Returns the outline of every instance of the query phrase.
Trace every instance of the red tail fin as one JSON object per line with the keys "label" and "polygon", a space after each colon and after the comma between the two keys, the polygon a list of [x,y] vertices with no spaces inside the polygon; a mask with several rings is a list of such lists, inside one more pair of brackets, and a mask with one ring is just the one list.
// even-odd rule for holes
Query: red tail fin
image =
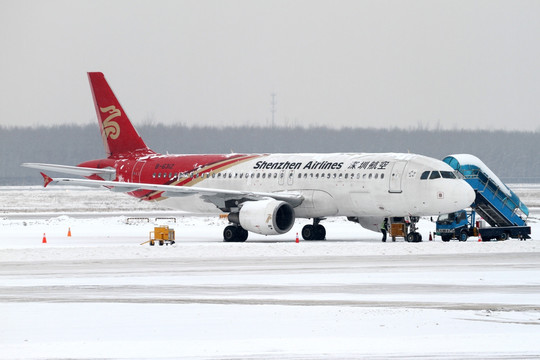
{"label": "red tail fin", "polygon": [[92,92],[101,133],[103,141],[108,157],[115,157],[119,155],[135,152],[146,153],[152,153],[152,151],[148,148],[131,123],[128,117],[124,111],[102,73],[98,72],[89,72],[88,76]]}
{"label": "red tail fin", "polygon": [[44,179],[44,187],[48,187],[46,186],[54,180],[47,175],[42,172],[40,172],[40,173]]}

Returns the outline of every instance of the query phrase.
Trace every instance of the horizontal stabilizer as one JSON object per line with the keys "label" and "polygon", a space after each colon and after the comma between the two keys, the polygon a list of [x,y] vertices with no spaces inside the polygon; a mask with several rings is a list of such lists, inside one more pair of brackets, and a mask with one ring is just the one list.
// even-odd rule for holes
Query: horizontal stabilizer
{"label": "horizontal stabilizer", "polygon": [[50,171],[74,175],[84,176],[88,176],[97,175],[101,177],[105,180],[114,180],[116,176],[116,170],[111,168],[104,168],[100,169],[83,167],[63,165],[54,164],[36,163],[24,163],[20,166],[31,168],[33,168],[45,171]]}

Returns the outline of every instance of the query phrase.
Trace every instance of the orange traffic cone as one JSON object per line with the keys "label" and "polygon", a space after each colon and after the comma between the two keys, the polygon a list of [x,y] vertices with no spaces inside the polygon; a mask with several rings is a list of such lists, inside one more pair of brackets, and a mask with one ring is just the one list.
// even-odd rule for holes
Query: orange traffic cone
{"label": "orange traffic cone", "polygon": [[299,240],[298,233],[296,233],[296,243],[299,243]]}
{"label": "orange traffic cone", "polygon": [[47,242],[45,233],[43,234],[42,243],[44,244],[48,243]]}
{"label": "orange traffic cone", "polygon": [[429,241],[432,241],[433,239],[431,232],[429,232]]}
{"label": "orange traffic cone", "polygon": [[71,233],[70,227],[68,227],[68,230],[67,237],[71,237],[72,236]]}
{"label": "orange traffic cone", "polygon": [[480,233],[478,233],[478,242],[482,242],[482,238]]}

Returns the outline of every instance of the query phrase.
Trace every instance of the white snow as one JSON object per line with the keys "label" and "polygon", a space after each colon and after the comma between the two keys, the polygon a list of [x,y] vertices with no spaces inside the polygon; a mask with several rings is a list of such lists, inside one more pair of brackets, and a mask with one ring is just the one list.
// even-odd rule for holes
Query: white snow
{"label": "white snow", "polygon": [[511,196],[511,193],[509,189],[487,165],[481,160],[475,156],[470,154],[454,154],[448,156],[454,157],[462,165],[472,165],[477,167],[489,177],[507,196]]}
{"label": "white snow", "polygon": [[[251,234],[247,243],[233,244],[220,242],[225,221],[215,217],[194,217],[164,210],[155,210],[124,195],[104,191],[73,188],[58,190],[10,187],[0,189],[0,200],[5,209],[0,218],[0,359],[98,358],[147,359],[165,358],[184,359],[329,359],[438,358],[451,359],[474,358],[540,358],[540,209],[532,206],[529,220],[533,233],[531,241],[478,242],[475,237],[466,242],[426,241],[435,225],[426,218],[419,223],[425,242],[410,244],[403,241],[380,243],[380,235],[342,219],[324,220],[328,241],[295,243],[295,237],[305,222],[299,221],[289,233],[274,238]],[[155,224],[166,224],[175,228],[178,241],[174,246],[152,247],[142,244]],[[540,187],[520,185],[519,190],[532,200],[540,200]],[[73,237],[66,237],[69,227]],[[41,243],[45,232],[47,244]]]}

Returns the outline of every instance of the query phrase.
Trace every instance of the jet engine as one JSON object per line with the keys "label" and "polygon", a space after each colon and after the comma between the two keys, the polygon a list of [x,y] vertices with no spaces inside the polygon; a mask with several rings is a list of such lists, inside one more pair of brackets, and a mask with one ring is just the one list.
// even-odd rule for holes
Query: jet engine
{"label": "jet engine", "polygon": [[295,221],[295,213],[293,207],[286,202],[273,199],[266,199],[268,200],[250,201],[244,202],[238,213],[230,213],[228,218],[231,222],[236,223],[246,230],[264,235],[276,235],[288,232],[292,227]]}

